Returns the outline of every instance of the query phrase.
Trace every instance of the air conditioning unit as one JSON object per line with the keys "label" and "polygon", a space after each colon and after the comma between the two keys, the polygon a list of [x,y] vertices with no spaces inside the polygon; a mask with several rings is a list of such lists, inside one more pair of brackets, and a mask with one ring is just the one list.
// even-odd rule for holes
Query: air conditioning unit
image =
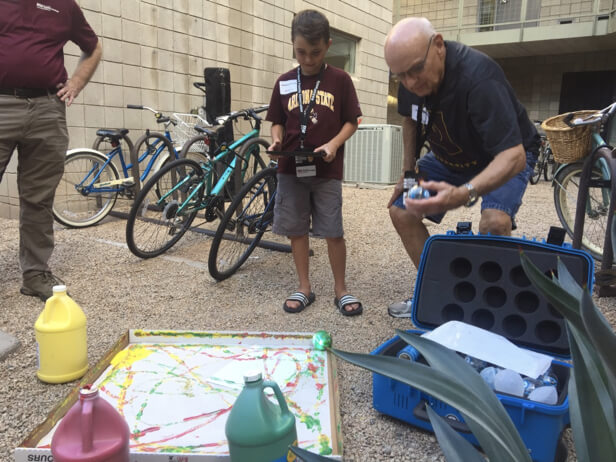
{"label": "air conditioning unit", "polygon": [[360,126],[353,136],[346,141],[345,146],[343,180],[349,182],[393,184],[398,181],[402,173],[403,155],[402,128],[395,125],[368,124]]}

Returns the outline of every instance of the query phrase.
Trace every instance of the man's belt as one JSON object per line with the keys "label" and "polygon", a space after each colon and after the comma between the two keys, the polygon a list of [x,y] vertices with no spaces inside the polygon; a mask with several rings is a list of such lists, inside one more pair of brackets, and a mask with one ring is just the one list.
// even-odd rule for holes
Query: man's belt
{"label": "man's belt", "polygon": [[58,89],[51,88],[47,89],[25,88],[0,88],[0,95],[8,95],[13,96],[19,98],[32,98],[50,95],[55,95]]}

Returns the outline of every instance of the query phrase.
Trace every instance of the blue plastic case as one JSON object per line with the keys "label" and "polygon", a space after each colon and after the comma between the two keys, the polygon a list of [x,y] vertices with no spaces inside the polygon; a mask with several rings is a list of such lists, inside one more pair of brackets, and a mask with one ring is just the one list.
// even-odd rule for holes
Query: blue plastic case
{"label": "blue plastic case", "polygon": [[[574,249],[567,244],[560,246],[534,240],[487,235],[457,234],[450,232],[445,235],[434,235],[427,240],[423,252],[413,295],[412,318],[415,325],[426,330],[431,330],[447,321],[459,320],[504,336],[519,346],[565,359],[571,357],[564,320],[539,292],[532,286],[521,267],[520,250],[524,251],[535,265],[547,274],[556,271],[558,256],[576,280],[592,289],[594,268],[593,258],[586,252]],[[567,393],[571,364],[556,360],[551,365],[558,379],[558,403],[552,406],[501,393],[496,394],[513,420],[534,462],[564,462],[568,451],[561,441],[561,433],[569,423],[569,403]],[[432,431],[425,409],[426,402],[440,415],[448,418],[453,428],[473,444],[478,444],[456,409],[414,388],[378,374],[373,374],[373,405],[376,410],[426,430]],[[394,356],[407,344],[396,336],[373,351],[374,355]],[[425,331],[409,330],[419,335]]]}

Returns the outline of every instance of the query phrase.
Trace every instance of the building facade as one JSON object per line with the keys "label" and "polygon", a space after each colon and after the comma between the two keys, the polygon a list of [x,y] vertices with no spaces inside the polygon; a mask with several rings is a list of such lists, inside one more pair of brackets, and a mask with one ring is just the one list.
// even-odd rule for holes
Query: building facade
{"label": "building facade", "polygon": [[[67,112],[71,148],[92,146],[97,128],[128,128],[133,142],[148,128],[157,128],[151,112],[126,109],[127,104],[150,106],[167,114],[189,112],[204,104],[203,94],[193,86],[193,82],[203,81],[204,67],[221,67],[229,69],[231,78],[231,109],[235,110],[268,103],[273,85],[277,77],[295,64],[291,42],[290,26],[294,13],[307,8],[317,9],[327,16],[334,33],[331,59],[334,64],[343,65],[353,78],[364,115],[364,123],[385,123],[387,116],[386,100],[388,81],[388,72],[383,58],[382,45],[392,22],[392,2],[371,0],[316,0],[311,2],[298,0],[78,0],[89,22],[102,41],[103,59],[92,80]],[[16,183],[17,154],[14,156],[0,184],[0,217],[18,218],[18,197]],[[71,74],[79,58],[79,48],[69,43],[65,48],[67,71]],[[264,123],[263,134],[269,137],[269,125]]]}

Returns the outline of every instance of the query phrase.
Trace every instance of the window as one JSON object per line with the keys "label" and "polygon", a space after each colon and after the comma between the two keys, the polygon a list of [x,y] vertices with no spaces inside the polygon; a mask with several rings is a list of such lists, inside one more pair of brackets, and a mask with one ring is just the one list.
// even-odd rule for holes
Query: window
{"label": "window", "polygon": [[356,49],[359,39],[355,37],[333,29],[330,29],[330,35],[333,43],[329,49],[325,58],[325,62],[341,69],[352,75],[355,71],[355,65]]}

